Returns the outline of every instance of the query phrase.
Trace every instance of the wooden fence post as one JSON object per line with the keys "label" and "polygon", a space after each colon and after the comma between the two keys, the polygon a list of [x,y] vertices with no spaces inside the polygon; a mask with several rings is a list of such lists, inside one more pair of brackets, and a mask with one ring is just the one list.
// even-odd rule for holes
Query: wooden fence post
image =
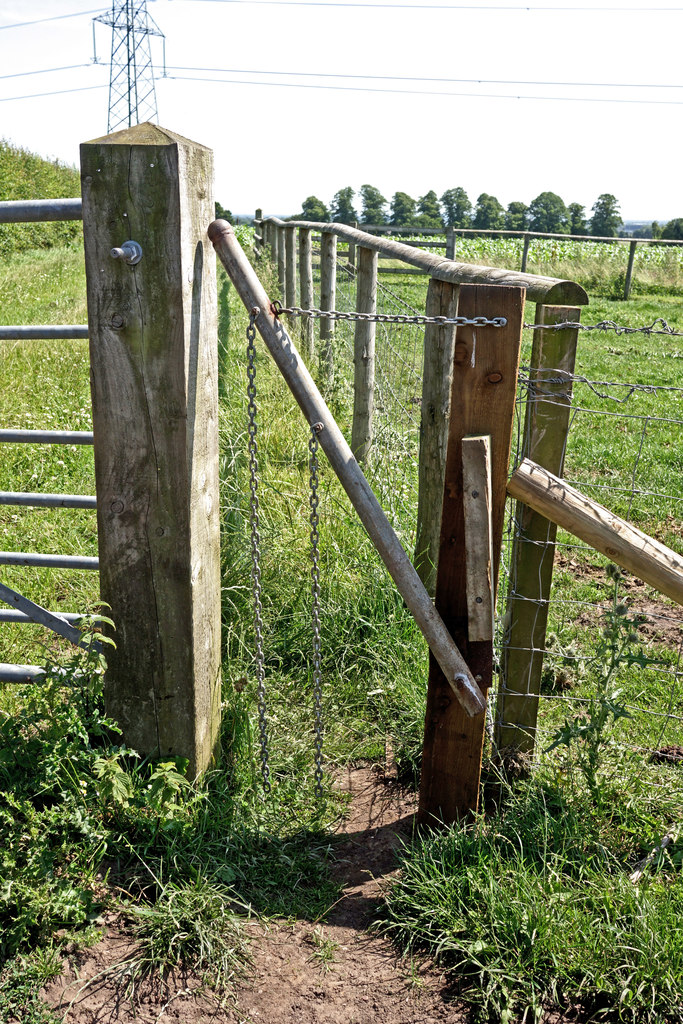
{"label": "wooden fence post", "polygon": [[634,263],[638,242],[635,240],[631,240],[629,247],[628,263],[625,277],[624,294],[624,300],[628,300],[630,295]]}
{"label": "wooden fence post", "polygon": [[280,291],[280,295],[283,299],[286,293],[287,265],[286,228],[283,226],[275,226],[274,233],[277,240],[277,266],[278,282]]}
{"label": "wooden fence post", "polygon": [[262,218],[262,209],[258,208],[255,210],[254,223],[255,232],[254,237],[254,250],[257,255],[261,255],[263,251],[265,242],[264,235],[264,228]]}
{"label": "wooden fence post", "polygon": [[[320,259],[321,289],[320,310],[334,310],[336,301],[337,236],[331,232],[323,232],[321,236],[321,255]],[[334,320],[321,318],[319,331],[320,343],[320,349],[321,375],[328,384],[332,382],[334,374],[334,357],[333,346],[335,331]]]}
{"label": "wooden fence post", "polygon": [[[458,313],[465,316],[501,316],[507,319],[506,327],[464,327],[457,330],[454,348],[446,472],[442,491],[443,503],[435,604],[483,693],[487,693],[492,678],[493,648],[491,639],[479,639],[480,633],[469,629],[465,511],[467,502],[474,500],[473,487],[466,501],[463,462],[463,440],[469,436],[489,437],[491,492],[490,504],[492,587],[494,595],[502,538],[510,448],[517,384],[517,373],[523,320],[524,288],[462,285],[459,292]],[[425,823],[452,822],[477,809],[485,722],[484,716],[470,719],[462,714],[436,662],[430,657],[419,811],[419,820]],[[479,461],[480,473],[485,471],[485,461]],[[474,575],[481,580],[481,569]]]}
{"label": "wooden fence post", "polygon": [[455,229],[450,225],[447,230],[446,239],[446,252],[445,250],[446,259],[453,260],[455,259],[456,244]]}
{"label": "wooden fence post", "polygon": [[[122,725],[124,742],[144,756],[187,757],[192,775],[208,767],[217,741],[220,715],[220,588],[216,294],[215,260],[205,231],[214,215],[212,151],[153,125],[145,124],[81,145],[81,163],[97,496],[101,597],[111,608],[117,647],[109,654],[105,686],[106,710]],[[140,244],[143,258],[133,266],[111,252],[131,240]]]}
{"label": "wooden fence post", "polygon": [[[355,270],[356,266],[356,245],[353,240],[349,239],[348,243],[347,264],[349,268]],[[358,227],[358,222],[354,220],[352,226],[357,229]]]}
{"label": "wooden fence post", "polygon": [[296,305],[297,291],[297,269],[296,250],[297,246],[296,233],[296,225],[288,225],[284,228],[285,236],[285,250],[286,254],[285,277],[285,289],[284,293],[286,306],[291,307]]}
{"label": "wooden fence post", "polygon": [[[312,249],[311,228],[299,228],[299,268],[300,306],[305,309],[311,309],[315,306],[312,263]],[[302,354],[306,363],[310,365],[314,355],[314,333],[313,318],[304,315],[301,319],[301,332]]]}
{"label": "wooden fence post", "polygon": [[[420,447],[418,467],[418,502],[415,551],[413,561],[416,569],[430,596],[434,596],[436,581],[436,568],[440,543],[441,521],[450,407],[455,327],[426,324],[424,336],[424,361],[421,408]],[[453,318],[458,312],[458,286],[430,278],[424,314],[429,317],[442,316]]]}
{"label": "wooden fence post", "polygon": [[[532,753],[534,747],[557,527],[520,501],[515,507],[515,529],[511,558],[506,617],[507,628],[501,660],[500,687],[496,718],[496,746],[503,757],[512,752]],[[524,429],[523,455],[558,476],[562,475],[571,408],[572,380],[575,364],[578,330],[569,328],[562,331],[535,329],[531,358],[531,368]],[[539,305],[536,309],[536,325],[547,325],[580,319],[580,307]]]}
{"label": "wooden fence post", "polygon": [[528,233],[524,235],[522,258],[520,272],[525,273],[526,272],[530,242],[531,239]]}
{"label": "wooden fence post", "polygon": [[[372,443],[374,402],[375,366],[375,341],[376,325],[374,321],[356,321],[354,337],[354,400],[351,449],[360,465],[364,464],[369,455]],[[377,293],[378,253],[373,250],[359,245],[356,297],[356,308],[358,312],[376,314]]]}

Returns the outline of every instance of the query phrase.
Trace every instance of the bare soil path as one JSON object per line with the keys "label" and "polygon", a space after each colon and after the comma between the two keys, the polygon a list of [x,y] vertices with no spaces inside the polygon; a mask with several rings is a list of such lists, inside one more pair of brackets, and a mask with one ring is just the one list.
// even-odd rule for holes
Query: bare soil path
{"label": "bare soil path", "polygon": [[395,848],[410,835],[416,799],[380,770],[364,767],[346,770],[337,785],[351,794],[349,813],[340,830],[344,836],[335,848],[334,869],[344,893],[324,922],[284,922],[251,925],[253,967],[222,1006],[192,976],[172,976],[163,987],[151,984],[139,988],[132,1002],[106,971],[133,950],[133,941],[118,917],[109,917],[102,942],[65,958],[64,973],[43,992],[47,1003],[69,1024],[318,1024],[462,1024],[468,1017],[460,1004],[450,1001],[447,980],[439,972],[398,957],[387,940],[367,931],[380,898],[382,886],[396,868]]}

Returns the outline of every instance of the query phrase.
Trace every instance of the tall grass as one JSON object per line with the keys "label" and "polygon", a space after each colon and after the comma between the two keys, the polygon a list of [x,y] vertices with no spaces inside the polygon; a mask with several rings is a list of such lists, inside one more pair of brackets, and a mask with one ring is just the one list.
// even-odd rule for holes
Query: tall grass
{"label": "tall grass", "polygon": [[[48,161],[35,154],[0,139],[0,201],[80,197],[80,177],[77,169],[57,161]],[[24,251],[72,244],[80,245],[81,227],[78,222],[56,222],[48,223],[0,225],[0,258]]]}

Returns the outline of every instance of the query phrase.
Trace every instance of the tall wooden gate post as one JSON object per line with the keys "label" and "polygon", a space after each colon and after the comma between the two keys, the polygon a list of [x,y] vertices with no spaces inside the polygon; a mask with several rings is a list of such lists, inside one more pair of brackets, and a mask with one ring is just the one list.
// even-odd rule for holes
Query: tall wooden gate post
{"label": "tall wooden gate post", "polygon": [[[491,578],[493,598],[501,547],[524,306],[524,288],[462,285],[459,293],[458,316],[501,316],[507,319],[506,327],[462,327],[457,330],[454,349],[449,426],[435,604],[484,695],[492,681],[493,652],[492,639],[479,639],[483,634],[469,631],[463,442],[465,438],[486,436],[488,455],[484,462],[490,465]],[[434,658],[430,659],[419,809],[419,820],[424,823],[452,822],[477,809],[485,723],[484,716],[469,718],[461,709]]]}
{"label": "tall wooden gate post", "polygon": [[[515,531],[512,548],[506,618],[509,623],[501,657],[501,682],[497,708],[496,745],[501,755],[512,752],[532,753],[534,749],[557,529],[556,525],[520,501],[515,508]],[[572,385],[579,329],[541,330],[542,326],[580,320],[580,307],[539,305],[536,309],[536,323],[531,358],[531,369],[525,421],[523,455],[558,476],[562,475],[571,407]]]}
{"label": "tall wooden gate post", "polygon": [[[125,742],[143,755],[187,758],[193,775],[209,766],[217,739],[220,715],[220,604],[216,288],[215,259],[205,231],[214,215],[212,151],[153,125],[145,124],[81,145],[81,163],[96,472],[101,591],[116,626],[116,649],[108,655],[105,694],[108,711],[121,725]],[[143,256],[136,264],[113,258],[112,250],[131,240],[140,244]]]}

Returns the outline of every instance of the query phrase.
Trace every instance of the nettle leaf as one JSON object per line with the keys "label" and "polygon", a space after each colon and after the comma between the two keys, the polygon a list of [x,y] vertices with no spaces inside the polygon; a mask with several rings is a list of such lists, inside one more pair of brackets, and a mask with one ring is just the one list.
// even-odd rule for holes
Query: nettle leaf
{"label": "nettle leaf", "polygon": [[115,753],[110,758],[100,757],[96,758],[93,767],[96,776],[100,781],[100,795],[104,801],[111,801],[122,807],[127,807],[133,795],[134,789],[133,780],[118,762],[119,753]]}

